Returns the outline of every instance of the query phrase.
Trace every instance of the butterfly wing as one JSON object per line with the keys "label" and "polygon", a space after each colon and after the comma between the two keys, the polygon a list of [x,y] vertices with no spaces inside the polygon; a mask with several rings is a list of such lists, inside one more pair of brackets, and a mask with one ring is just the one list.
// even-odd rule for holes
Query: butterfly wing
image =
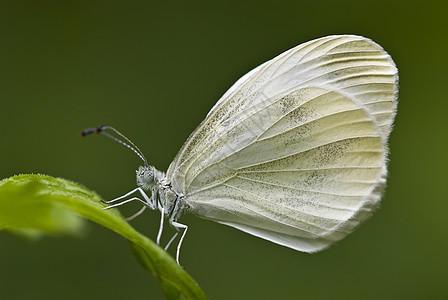
{"label": "butterfly wing", "polygon": [[176,192],[185,195],[189,210],[199,216],[225,224],[277,243],[302,251],[311,252],[319,250],[350,233],[357,224],[366,219],[379,201],[385,185],[387,148],[387,142],[396,110],[397,70],[389,55],[379,46],[370,40],[357,36],[329,36],[300,45],[259,66],[238,80],[211,110],[205,119],[189,137],[168,169],[167,176]]}

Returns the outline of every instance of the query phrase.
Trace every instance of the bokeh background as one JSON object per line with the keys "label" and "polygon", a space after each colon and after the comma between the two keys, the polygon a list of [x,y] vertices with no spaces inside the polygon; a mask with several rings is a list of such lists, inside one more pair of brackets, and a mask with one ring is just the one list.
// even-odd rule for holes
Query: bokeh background
{"label": "bokeh background", "polygon": [[[140,146],[151,164],[164,171],[186,138],[230,85],[249,70],[295,45],[324,35],[348,33],[364,35],[378,42],[391,54],[400,71],[400,102],[395,128],[390,141],[391,150],[388,185],[380,210],[349,237],[323,252],[310,255],[273,244],[228,227],[186,215],[181,221],[191,226],[182,250],[182,263],[212,299],[439,299],[448,297],[448,236],[447,147],[448,129],[447,68],[448,25],[444,1],[343,1],[186,1],[117,1],[113,0],[41,1],[15,1],[1,0],[0,5],[0,179],[21,173],[42,173],[74,180],[98,192],[107,200],[123,194],[135,186],[134,171],[140,163],[139,159],[126,149],[102,137],[80,138],[82,128],[106,124],[114,125]],[[132,256],[124,239],[95,224],[90,224],[81,237],[44,238],[37,242],[29,242],[4,232],[0,232],[0,299],[164,299],[156,280],[142,269]],[[149,212],[132,224],[153,239],[158,228],[159,213]],[[125,207],[122,213],[130,215],[135,207]]]}

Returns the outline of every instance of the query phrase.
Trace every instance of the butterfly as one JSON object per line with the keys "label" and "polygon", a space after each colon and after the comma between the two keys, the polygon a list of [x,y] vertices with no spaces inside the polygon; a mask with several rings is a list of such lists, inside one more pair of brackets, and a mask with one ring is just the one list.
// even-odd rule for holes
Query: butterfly
{"label": "butterfly", "polygon": [[250,234],[299,251],[312,252],[322,250],[352,232],[356,226],[369,217],[378,205],[386,184],[388,147],[388,140],[397,108],[398,71],[392,59],[378,44],[364,37],[352,35],[334,35],[313,40],[295,47],[262,64],[239,79],[219,100],[185,142],[165,173],[158,170],[148,164],[142,152],[128,139],[113,127],[107,126],[86,129],[82,134],[99,133],[109,137],[134,151],[144,162],[136,172],[137,187],[125,195],[107,202],[110,208],[132,201],[140,201],[144,206],[134,217],[147,208],[161,211],[161,224],[157,239],[159,244],[165,217],[177,231],[166,247],[182,232],[177,248],[176,260],[179,264],[179,252],[189,226],[177,221],[183,214],[188,213],[239,229]]}

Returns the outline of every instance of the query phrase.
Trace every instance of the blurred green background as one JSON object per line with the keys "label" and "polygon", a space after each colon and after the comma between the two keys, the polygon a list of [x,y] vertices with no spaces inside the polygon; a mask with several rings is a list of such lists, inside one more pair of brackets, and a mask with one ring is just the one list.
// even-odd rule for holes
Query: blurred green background
{"label": "blurred green background", "polygon": [[[22,173],[42,173],[74,180],[98,192],[107,200],[121,195],[135,187],[135,170],[141,162],[131,152],[102,137],[80,138],[82,128],[106,124],[114,125],[135,142],[158,169],[165,170],[186,138],[230,85],[249,70],[293,46],[324,35],[348,33],[366,36],[381,44],[395,60],[400,72],[400,103],[394,131],[391,137],[388,187],[379,211],[350,236],[323,252],[311,255],[285,248],[222,225],[188,216],[181,218],[190,228],[180,256],[183,265],[212,299],[439,299],[448,297],[448,267],[447,116],[448,102],[446,98],[448,26],[444,1],[219,1],[214,2],[148,1],[11,1],[1,0],[0,5],[0,128],[1,137],[0,178]],[[34,244],[0,231],[0,299],[164,299],[156,280],[139,266],[122,238],[95,224],[91,224],[82,237],[44,238]],[[159,213],[149,212],[132,224],[153,239],[158,228]],[[124,214],[131,214],[136,207],[124,207]]]}

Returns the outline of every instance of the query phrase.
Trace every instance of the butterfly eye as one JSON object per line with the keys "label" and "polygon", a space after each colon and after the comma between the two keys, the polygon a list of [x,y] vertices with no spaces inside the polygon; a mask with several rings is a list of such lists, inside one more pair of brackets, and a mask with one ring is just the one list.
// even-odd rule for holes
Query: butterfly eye
{"label": "butterfly eye", "polygon": [[155,172],[154,168],[145,166],[140,166],[137,172],[136,171],[137,186],[142,188],[144,190],[149,190],[155,186],[156,186],[155,177]]}

